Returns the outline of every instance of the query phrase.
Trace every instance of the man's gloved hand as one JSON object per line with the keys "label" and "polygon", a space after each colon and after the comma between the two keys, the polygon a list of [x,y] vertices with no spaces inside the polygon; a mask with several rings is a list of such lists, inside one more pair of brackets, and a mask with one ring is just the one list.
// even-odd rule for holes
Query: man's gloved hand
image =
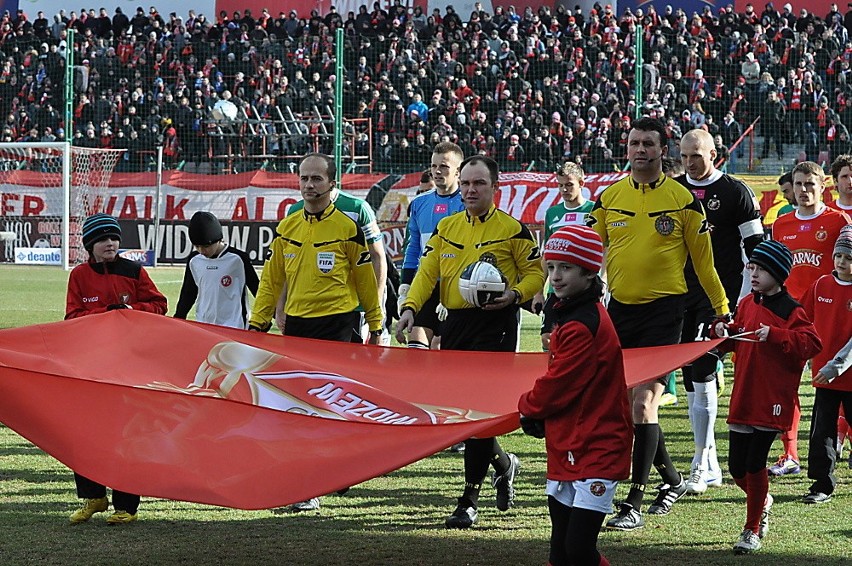
{"label": "man's gloved hand", "polygon": [[520,418],[520,425],[524,433],[535,438],[545,438],[545,423],[543,420],[535,419],[521,415]]}
{"label": "man's gloved hand", "polygon": [[397,290],[398,297],[397,306],[397,312],[401,314],[403,304],[407,298],[410,290],[410,284],[401,284]]}
{"label": "man's gloved hand", "polygon": [[436,308],[436,313],[438,316],[438,320],[442,322],[445,321],[448,315],[448,309],[440,302]]}

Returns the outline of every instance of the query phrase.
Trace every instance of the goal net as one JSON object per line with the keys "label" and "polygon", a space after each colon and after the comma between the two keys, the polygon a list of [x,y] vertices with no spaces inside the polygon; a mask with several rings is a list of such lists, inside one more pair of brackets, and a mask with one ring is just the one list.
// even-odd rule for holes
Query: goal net
{"label": "goal net", "polygon": [[108,190],[110,177],[124,150],[73,147],[66,143],[17,143],[0,143],[0,232],[5,233],[6,239],[0,238],[0,262],[37,263],[61,264],[65,269],[86,261],[87,255],[82,246],[80,228],[85,217],[96,212],[111,212],[104,208],[109,199]]}

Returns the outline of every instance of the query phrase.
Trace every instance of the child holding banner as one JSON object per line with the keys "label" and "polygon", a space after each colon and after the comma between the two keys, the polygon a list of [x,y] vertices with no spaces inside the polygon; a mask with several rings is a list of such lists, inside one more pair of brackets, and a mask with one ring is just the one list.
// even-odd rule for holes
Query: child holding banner
{"label": "child holding banner", "polygon": [[[121,229],[116,218],[101,212],[85,219],[82,230],[82,239],[84,247],[89,254],[88,262],[74,268],[70,274],[67,292],[65,320],[120,309],[133,309],[164,315],[167,310],[167,299],[159,291],[142,266],[117,254],[121,238]],[[79,524],[87,521],[96,513],[107,511],[109,504],[106,487],[75,472],[75,480],[78,497],[84,499],[84,505],[70,516],[70,523]],[[136,520],[140,496],[113,490],[113,504],[115,512],[107,520],[108,525],[126,524]]]}
{"label": "child holding banner", "polygon": [[547,497],[552,526],[549,560],[551,566],[574,564],[610,564],[597,550],[597,539],[605,517],[611,510],[618,480],[626,479],[630,471],[633,430],[624,372],[621,347],[611,319],[600,302],[603,289],[598,273],[603,257],[603,245],[597,233],[587,226],[568,225],[556,231],[545,245],[544,259],[555,298],[552,311],[554,324],[549,343],[551,355],[547,371],[519,401],[522,428],[526,434],[546,439],[547,457]]}
{"label": "child holding banner", "polygon": [[734,481],[746,494],[747,513],[745,527],[733,548],[735,554],[748,554],[761,548],[761,539],[768,533],[768,516],[773,503],[769,490],[767,459],[772,444],[778,434],[791,428],[801,373],[806,361],[821,350],[822,345],[814,327],[801,305],[792,298],[784,286],[793,264],[793,255],[786,246],[776,241],[765,241],[756,245],[747,264],[753,293],[740,300],[733,323],[718,322],[714,327],[715,335],[745,334],[740,341],[729,340],[720,345],[720,351],[736,351],[735,377],[729,408],[729,468]]}

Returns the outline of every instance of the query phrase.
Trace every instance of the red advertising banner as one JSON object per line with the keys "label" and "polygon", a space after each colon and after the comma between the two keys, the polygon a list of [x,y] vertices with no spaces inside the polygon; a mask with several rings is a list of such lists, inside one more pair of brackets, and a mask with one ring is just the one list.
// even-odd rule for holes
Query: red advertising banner
{"label": "red advertising banner", "polygon": [[[517,400],[546,369],[547,354],[433,351],[316,341],[247,332],[124,309],[62,322],[0,331],[0,421],[72,469],[110,487],[144,495],[246,509],[272,508],[330,493],[402,467],[471,436],[489,436],[507,433],[518,427]],[[712,341],[625,352],[625,368],[629,385],[645,382],[687,363],[719,343]],[[121,336],[120,346],[105,348],[92,336]],[[110,410],[91,411],[93,405]]]}

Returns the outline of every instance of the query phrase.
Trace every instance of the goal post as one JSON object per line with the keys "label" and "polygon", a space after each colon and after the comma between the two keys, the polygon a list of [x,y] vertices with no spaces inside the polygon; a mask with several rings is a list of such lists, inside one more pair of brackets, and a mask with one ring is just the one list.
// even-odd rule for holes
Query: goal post
{"label": "goal post", "polygon": [[87,215],[104,210],[111,174],[125,150],[75,147],[66,142],[14,142],[0,144],[0,232],[13,232],[14,238],[0,244],[18,249],[45,248],[61,254],[61,265],[65,270],[86,260],[80,234],[80,226]]}

